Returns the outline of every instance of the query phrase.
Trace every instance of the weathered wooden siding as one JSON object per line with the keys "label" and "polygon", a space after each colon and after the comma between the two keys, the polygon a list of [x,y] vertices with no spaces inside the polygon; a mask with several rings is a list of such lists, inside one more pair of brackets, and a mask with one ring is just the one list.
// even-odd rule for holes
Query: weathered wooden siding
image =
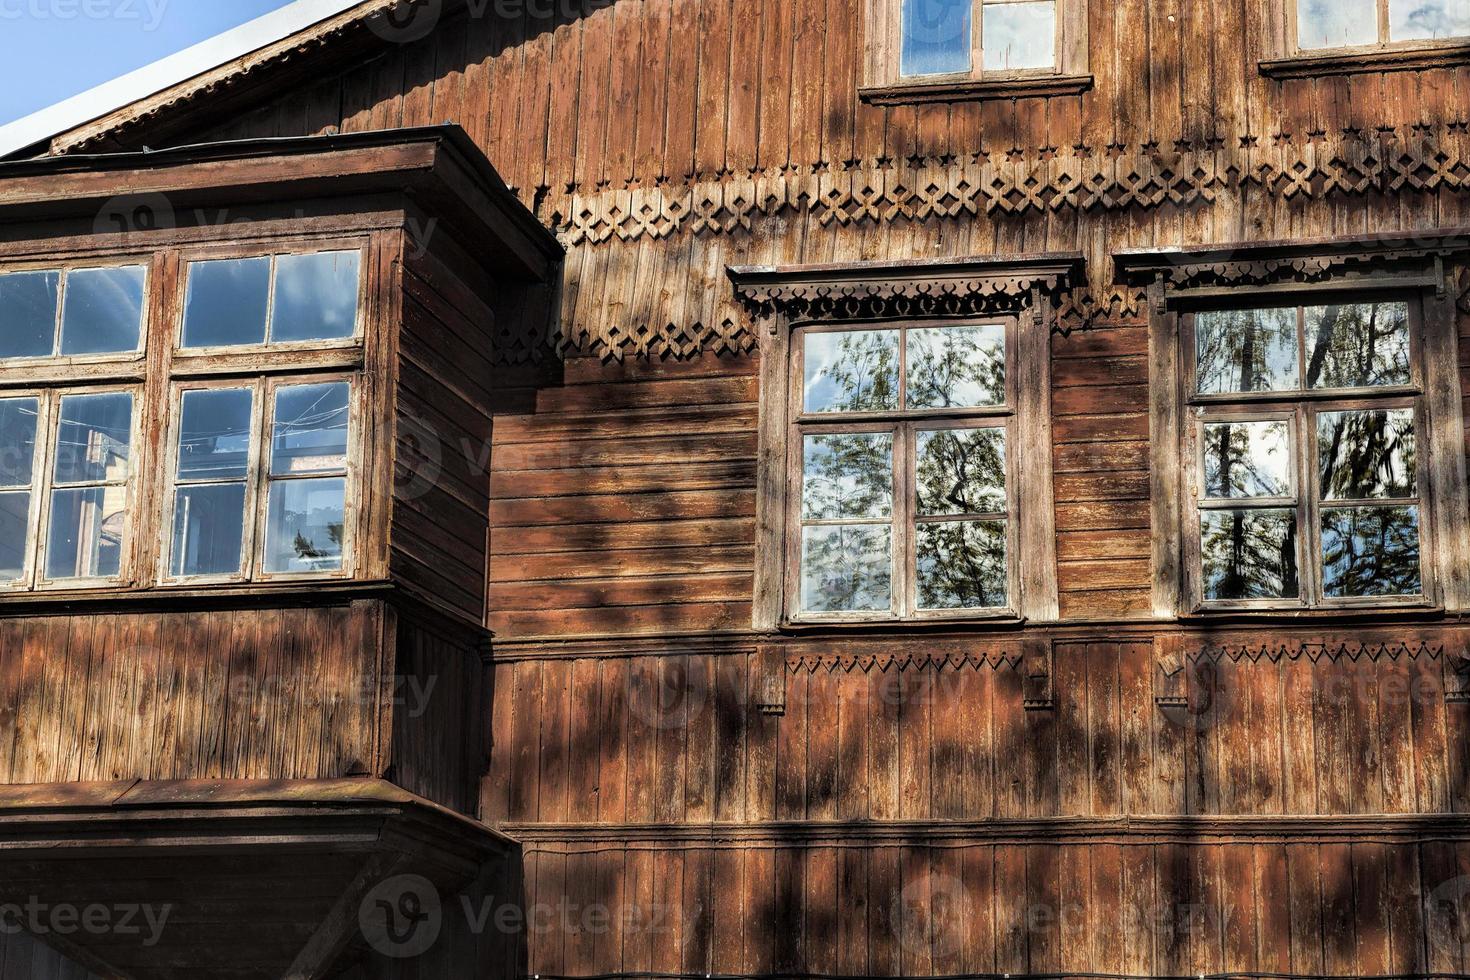
{"label": "weathered wooden siding", "polygon": [[537,390],[533,413],[496,416],[492,456],[491,629],[507,637],[749,629],[754,537],[757,367],[752,358],[728,359],[709,355],[686,363],[606,365],[588,358],[567,360],[560,383]]}
{"label": "weathered wooden siding", "polygon": [[1262,2],[1090,3],[1090,63],[1097,85],[1081,96],[890,107],[867,106],[857,99],[861,0],[744,7],[722,0],[619,0],[585,6],[572,17],[502,19],[493,4],[330,79],[209,128],[207,114],[186,141],[460,122],[528,204],[571,245],[557,343],[603,355],[689,356],[702,350],[749,349],[755,341],[720,275],[725,265],[1081,250],[1091,259],[1091,291],[1075,296],[1074,321],[1134,311],[1138,294],[1114,287],[1108,255],[1117,247],[1285,238],[1470,225],[1469,67],[1274,82],[1260,76]]}

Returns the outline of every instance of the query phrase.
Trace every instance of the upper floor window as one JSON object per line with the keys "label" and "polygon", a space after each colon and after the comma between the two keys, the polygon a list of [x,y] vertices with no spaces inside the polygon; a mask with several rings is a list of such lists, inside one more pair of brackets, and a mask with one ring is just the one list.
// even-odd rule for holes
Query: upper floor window
{"label": "upper floor window", "polygon": [[0,359],[17,359],[127,354],[140,351],[147,268],[143,265],[124,265],[115,267],[29,269],[0,273]]}
{"label": "upper floor window", "polygon": [[1297,48],[1304,51],[1443,40],[1470,36],[1470,0],[1295,0]]}
{"label": "upper floor window", "polygon": [[[265,580],[278,576],[345,575],[352,563],[357,387],[362,350],[342,351],[361,337],[361,249],[329,248],[237,257],[178,255],[108,265],[0,270],[0,538],[0,590],[19,591],[164,583]],[[183,294],[178,310],[168,311],[155,297]],[[169,268],[182,269],[178,284],[163,281]],[[289,359],[269,356],[277,346],[294,351]]]}
{"label": "upper floor window", "polygon": [[956,323],[944,321],[891,327],[841,328],[807,327],[798,332],[799,387],[792,417],[793,504],[794,618],[855,617],[916,618],[958,613],[1005,612],[1014,608],[1010,557],[1014,555],[1010,466],[1014,405],[1006,357],[1014,322]]}
{"label": "upper floor window", "polygon": [[863,97],[871,101],[888,102],[929,98],[1008,97],[1031,94],[1048,95],[1082,91],[1092,81],[1086,77],[1086,0],[868,0],[869,60]]}
{"label": "upper floor window", "polygon": [[1204,606],[1331,606],[1367,601],[1425,600],[1428,569],[1422,559],[1427,531],[1423,386],[1419,362],[1415,303],[1387,300],[1199,312],[1183,323],[1191,411],[1186,423],[1184,458],[1191,464],[1190,497],[1194,519],[1185,525],[1194,559],[1188,568],[1197,602]]}

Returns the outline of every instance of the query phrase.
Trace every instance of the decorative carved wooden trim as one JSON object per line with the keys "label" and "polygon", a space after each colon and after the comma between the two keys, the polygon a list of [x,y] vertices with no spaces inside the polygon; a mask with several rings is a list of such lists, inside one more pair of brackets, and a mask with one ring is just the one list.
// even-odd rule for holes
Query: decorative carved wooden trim
{"label": "decorative carved wooden trim", "polygon": [[1454,67],[1470,61],[1470,43],[1452,42],[1442,44],[1336,52],[1328,54],[1308,54],[1260,61],[1258,67],[1262,75],[1276,79],[1300,79],[1371,72],[1384,72]]}
{"label": "decorative carved wooden trim", "polygon": [[1370,194],[1470,190],[1470,157],[1464,150],[1470,119],[1456,119],[1410,127],[1237,134],[1194,140],[1066,146],[988,146],[962,154],[803,161],[779,168],[681,176],[643,175],[611,189],[570,185],[564,193],[536,200],[538,216],[558,230],[567,245],[668,237],[676,234],[723,235],[750,230],[758,218],[810,214],[820,226],[991,216],[1142,210],[1210,204],[1225,195],[1256,193],[1284,202]]}
{"label": "decorative carved wooden trim", "polygon": [[[1116,275],[1121,281],[1136,284],[1161,283],[1174,298],[1190,291],[1339,283],[1354,286],[1375,275],[1393,274],[1396,284],[1443,287],[1441,263],[1449,256],[1470,250],[1470,228],[1416,233],[1410,239],[1402,236],[1374,236],[1344,239],[1229,244],[1199,249],[1181,248],[1123,250],[1114,255]],[[1418,278],[1407,282],[1405,273]]]}
{"label": "decorative carved wooden trim", "polygon": [[861,102],[877,106],[900,106],[904,105],[1079,95],[1093,89],[1094,77],[1089,74],[1076,75],[1055,75],[1005,79],[968,80],[953,82],[862,86],[858,91]]}
{"label": "decorative carved wooden trim", "polygon": [[728,271],[738,297],[757,318],[782,317],[789,321],[818,318],[828,320],[981,315],[1000,312],[1018,312],[1031,302],[1033,290],[1054,298],[1083,271],[1083,259],[1079,252],[1022,259],[963,259],[782,267],[733,267]]}
{"label": "decorative carved wooden trim", "polygon": [[757,652],[756,663],[757,674],[756,687],[756,707],[761,714],[771,716],[785,715],[786,705],[786,676],[788,663],[779,646],[762,646]]}
{"label": "decorative carved wooden trim", "polygon": [[1025,656],[1017,643],[996,648],[962,653],[926,654],[906,651],[852,654],[787,655],[785,664],[791,674],[863,673],[916,670],[947,671],[1021,669]]}
{"label": "decorative carved wooden trim", "polygon": [[1264,660],[1271,663],[1290,662],[1305,660],[1314,663],[1325,660],[1334,663],[1345,660],[1350,662],[1409,659],[1440,659],[1446,651],[1443,643],[1421,639],[1372,641],[1335,639],[1294,643],[1272,639],[1237,644],[1203,645],[1183,651],[1182,658],[1192,662],[1206,661],[1239,663],[1245,660],[1254,663]]}
{"label": "decorative carved wooden trim", "polygon": [[1055,694],[1053,686],[1053,642],[1043,639],[1027,640],[1024,645],[1024,663],[1022,693],[1024,710],[1029,711],[1053,710],[1056,706]]}

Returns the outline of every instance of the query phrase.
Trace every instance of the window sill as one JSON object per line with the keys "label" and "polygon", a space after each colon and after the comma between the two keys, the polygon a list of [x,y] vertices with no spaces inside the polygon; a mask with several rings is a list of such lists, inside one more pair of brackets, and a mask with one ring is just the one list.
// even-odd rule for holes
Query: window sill
{"label": "window sill", "polygon": [[1427,603],[1385,603],[1378,605],[1356,605],[1309,609],[1281,607],[1275,608],[1233,608],[1201,609],[1182,614],[1177,618],[1180,624],[1214,624],[1236,622],[1257,622],[1292,623],[1327,621],[1353,621],[1396,622],[1440,619],[1445,617],[1446,611],[1443,606]]}
{"label": "window sill", "polygon": [[859,97],[862,102],[878,106],[895,106],[929,103],[975,101],[1078,95],[1091,89],[1094,83],[1093,75],[1046,75],[1033,77],[932,82],[909,82],[859,88]]}
{"label": "window sill", "polygon": [[1258,66],[1262,75],[1275,79],[1294,79],[1371,72],[1418,70],[1456,66],[1470,62],[1470,42],[1454,41],[1403,47],[1379,48],[1367,50],[1343,50],[1324,53],[1304,54],[1284,58],[1261,61]]}

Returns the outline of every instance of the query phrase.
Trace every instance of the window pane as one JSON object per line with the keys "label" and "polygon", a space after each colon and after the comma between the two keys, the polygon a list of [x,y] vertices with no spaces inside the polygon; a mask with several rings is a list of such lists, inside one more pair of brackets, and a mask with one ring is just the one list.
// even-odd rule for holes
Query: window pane
{"label": "window pane", "polygon": [[1418,511],[1416,507],[1323,509],[1322,514],[1323,579],[1325,594],[1330,597],[1416,595],[1421,592]]}
{"label": "window pane", "polygon": [[802,610],[809,612],[884,611],[891,609],[891,527],[884,525],[807,527],[803,529],[801,601]]}
{"label": "window pane", "polygon": [[1390,38],[1395,41],[1441,39],[1470,35],[1470,0],[1389,0]]}
{"label": "window pane", "polygon": [[1297,336],[1297,313],[1296,308],[1203,312],[1196,317],[1198,359],[1197,384],[1200,394],[1295,390],[1298,386]]}
{"label": "window pane", "polygon": [[907,334],[907,402],[910,409],[989,406],[1005,404],[1005,329],[999,325],[912,329]]}
{"label": "window pane", "polygon": [[349,386],[345,381],[324,384],[284,387],[276,391],[273,432],[271,474],[280,475],[339,471],[345,469],[349,414],[348,404]]}
{"label": "window pane", "polygon": [[902,10],[902,25],[901,76],[912,76],[969,71],[971,51],[971,0],[904,0]]}
{"label": "window pane", "polygon": [[60,275],[53,271],[0,274],[0,358],[38,357],[54,354],[54,348]]}
{"label": "window pane", "polygon": [[64,300],[61,346],[62,355],[131,352],[139,349],[146,274],[144,266],[74,270],[68,274]]}
{"label": "window pane", "polygon": [[1305,312],[1305,334],[1308,388],[1346,388],[1409,384],[1411,380],[1408,308],[1406,303],[1378,303],[1307,308]]}
{"label": "window pane", "polygon": [[916,488],[918,515],[923,516],[958,515],[1006,512],[1005,453],[1005,432],[998,428],[951,429],[916,432]]}
{"label": "window pane", "polygon": [[898,331],[852,331],[847,332],[807,333],[804,347],[804,405],[807,412],[841,412],[891,410],[898,407]]}
{"label": "window pane", "polygon": [[171,575],[178,576],[233,575],[240,572],[244,521],[245,486],[241,484],[220,484],[179,488],[176,493],[172,547]]}
{"label": "window pane", "polygon": [[976,521],[951,523],[924,523],[917,526],[916,550],[918,606],[923,609],[968,609],[1004,607],[1007,599],[1006,568],[1006,526],[1004,521]]}
{"label": "window pane", "polygon": [[1314,49],[1373,44],[1378,42],[1377,0],[1298,0],[1298,45],[1304,49]]}
{"label": "window pane", "polygon": [[813,520],[888,517],[892,512],[892,452],[893,438],[890,432],[805,437],[803,451],[803,519]]}
{"label": "window pane", "polygon": [[344,527],[345,478],[274,482],[270,484],[266,549],[266,571],[274,573],[286,573],[332,571],[341,568]]}
{"label": "window pane", "polygon": [[38,408],[38,400],[34,398],[0,399],[0,487],[30,487],[32,481]]}
{"label": "window pane", "polygon": [[30,492],[0,493],[0,582],[12,582],[22,577],[25,571],[25,553],[29,524],[29,512],[31,497]]}
{"label": "window pane", "polygon": [[211,389],[186,391],[182,397],[177,474],[180,480],[202,480],[243,479],[248,471],[253,393],[250,389]]}
{"label": "window pane", "polygon": [[1296,551],[1297,524],[1294,510],[1254,510],[1208,511],[1201,513],[1201,540],[1203,596],[1208,600],[1295,598],[1298,594]]}
{"label": "window pane", "polygon": [[127,490],[123,487],[56,490],[52,495],[47,554],[46,577],[51,580],[116,576],[119,572]]}
{"label": "window pane", "polygon": [[355,332],[358,301],[359,251],[343,251],[301,255],[278,256],[274,304],[270,337],[273,342],[350,338]]}
{"label": "window pane", "polygon": [[984,53],[983,67],[986,71],[1055,68],[1056,14],[1054,1],[1018,3],[985,4],[983,9],[982,46]]}
{"label": "window pane", "polygon": [[1318,416],[1318,447],[1323,499],[1356,500],[1378,498],[1410,498],[1418,496],[1416,469],[1414,419],[1412,409],[1324,412]]}
{"label": "window pane", "polygon": [[261,344],[265,339],[270,270],[270,257],[194,262],[189,264],[183,336],[183,347],[188,348]]}
{"label": "window pane", "polygon": [[1203,428],[1204,491],[1207,498],[1292,497],[1290,437],[1287,422],[1282,420],[1265,421],[1237,421],[1205,424]]}
{"label": "window pane", "polygon": [[62,397],[57,435],[57,448],[54,474],[56,483],[84,483],[127,479],[132,419],[132,394],[124,392]]}

